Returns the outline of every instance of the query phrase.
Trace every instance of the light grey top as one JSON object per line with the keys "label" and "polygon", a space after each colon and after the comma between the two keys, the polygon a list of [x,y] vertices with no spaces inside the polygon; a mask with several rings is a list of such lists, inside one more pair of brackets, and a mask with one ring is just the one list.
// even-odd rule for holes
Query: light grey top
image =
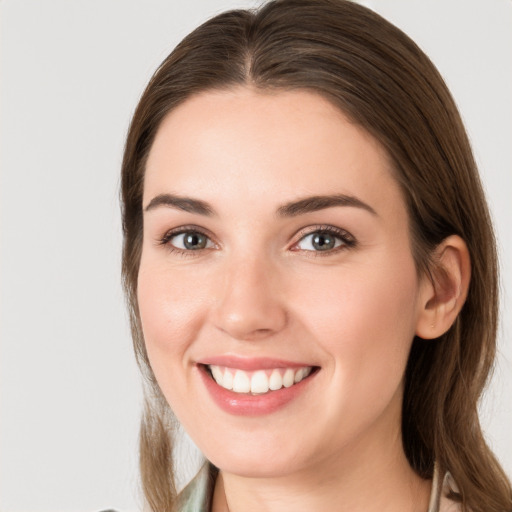
{"label": "light grey top", "polygon": [[201,468],[194,478],[181,492],[178,497],[177,512],[210,512],[212,499],[216,478],[218,473],[218,469],[207,461]]}

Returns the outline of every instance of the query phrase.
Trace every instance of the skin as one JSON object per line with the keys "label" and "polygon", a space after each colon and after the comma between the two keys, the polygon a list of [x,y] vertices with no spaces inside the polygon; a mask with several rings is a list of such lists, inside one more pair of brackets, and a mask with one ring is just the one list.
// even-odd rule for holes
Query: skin
{"label": "skin", "polygon": [[[442,251],[460,283],[447,280],[442,313],[431,281],[418,275],[411,251],[406,206],[385,152],[378,142],[319,95],[304,91],[265,93],[242,87],[231,90],[200,93],[173,110],[162,122],[148,158],[144,186],[144,208],[159,194],[172,194],[206,201],[215,213],[208,216],[163,205],[145,210],[143,247],[138,283],[138,298],[142,325],[150,363],[163,393],[181,423],[206,457],[221,469],[215,493],[213,511],[308,511],[426,511],[431,484],[420,479],[410,468],[402,449],[400,423],[404,370],[414,334],[435,337],[450,324],[464,298],[451,301],[452,290],[460,292],[461,261],[456,240]],[[261,416],[236,416],[222,410],[213,402],[200,377],[196,363],[203,358],[226,354],[247,357],[274,357],[320,367],[302,393],[280,410]],[[343,194],[360,199],[374,211],[355,206],[337,206],[286,217],[275,214],[280,206],[306,196]],[[327,251],[315,251],[306,235],[326,225],[346,230],[355,242]],[[179,249],[180,237],[163,239],[170,230],[192,225],[209,235],[207,248],[200,250]]]}

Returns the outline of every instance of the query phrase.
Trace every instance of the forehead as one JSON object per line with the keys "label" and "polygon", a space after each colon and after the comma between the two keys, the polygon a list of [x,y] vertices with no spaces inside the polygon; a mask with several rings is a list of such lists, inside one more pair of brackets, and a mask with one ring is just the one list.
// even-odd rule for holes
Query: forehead
{"label": "forehead", "polygon": [[231,90],[205,92],[190,98],[167,115],[159,128],[147,161],[144,191],[144,204],[156,194],[164,192],[192,195],[210,201],[227,200],[234,201],[235,197],[244,197],[246,206],[251,198],[269,201],[274,197],[277,202],[302,195],[345,193],[361,196],[363,200],[380,202],[384,195],[391,194],[401,202],[401,195],[392,173],[388,156],[380,143],[367,132],[353,123],[336,107],[320,95],[308,91],[262,92],[243,87]]}

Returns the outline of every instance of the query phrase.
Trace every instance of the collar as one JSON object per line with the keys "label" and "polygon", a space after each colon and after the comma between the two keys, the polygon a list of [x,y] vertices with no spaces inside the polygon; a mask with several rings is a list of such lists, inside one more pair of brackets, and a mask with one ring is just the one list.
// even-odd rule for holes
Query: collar
{"label": "collar", "polygon": [[[207,461],[202,466],[198,473],[193,479],[179,494],[177,500],[177,512],[210,512],[215,483],[219,470]],[[441,480],[439,466],[435,462],[432,481],[432,489],[427,512],[441,512],[441,505],[444,500],[445,489],[449,487],[453,487],[452,478],[449,472]]]}

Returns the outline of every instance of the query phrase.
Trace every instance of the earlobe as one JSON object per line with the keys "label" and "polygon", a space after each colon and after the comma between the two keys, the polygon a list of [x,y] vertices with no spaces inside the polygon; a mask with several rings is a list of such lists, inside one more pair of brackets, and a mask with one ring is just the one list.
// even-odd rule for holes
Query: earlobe
{"label": "earlobe", "polygon": [[432,267],[429,275],[424,275],[420,299],[420,309],[416,330],[416,335],[425,339],[434,339],[445,333],[455,321],[466,299],[469,286],[471,270],[469,251],[463,239],[455,234],[448,237],[436,248],[432,257]]}

